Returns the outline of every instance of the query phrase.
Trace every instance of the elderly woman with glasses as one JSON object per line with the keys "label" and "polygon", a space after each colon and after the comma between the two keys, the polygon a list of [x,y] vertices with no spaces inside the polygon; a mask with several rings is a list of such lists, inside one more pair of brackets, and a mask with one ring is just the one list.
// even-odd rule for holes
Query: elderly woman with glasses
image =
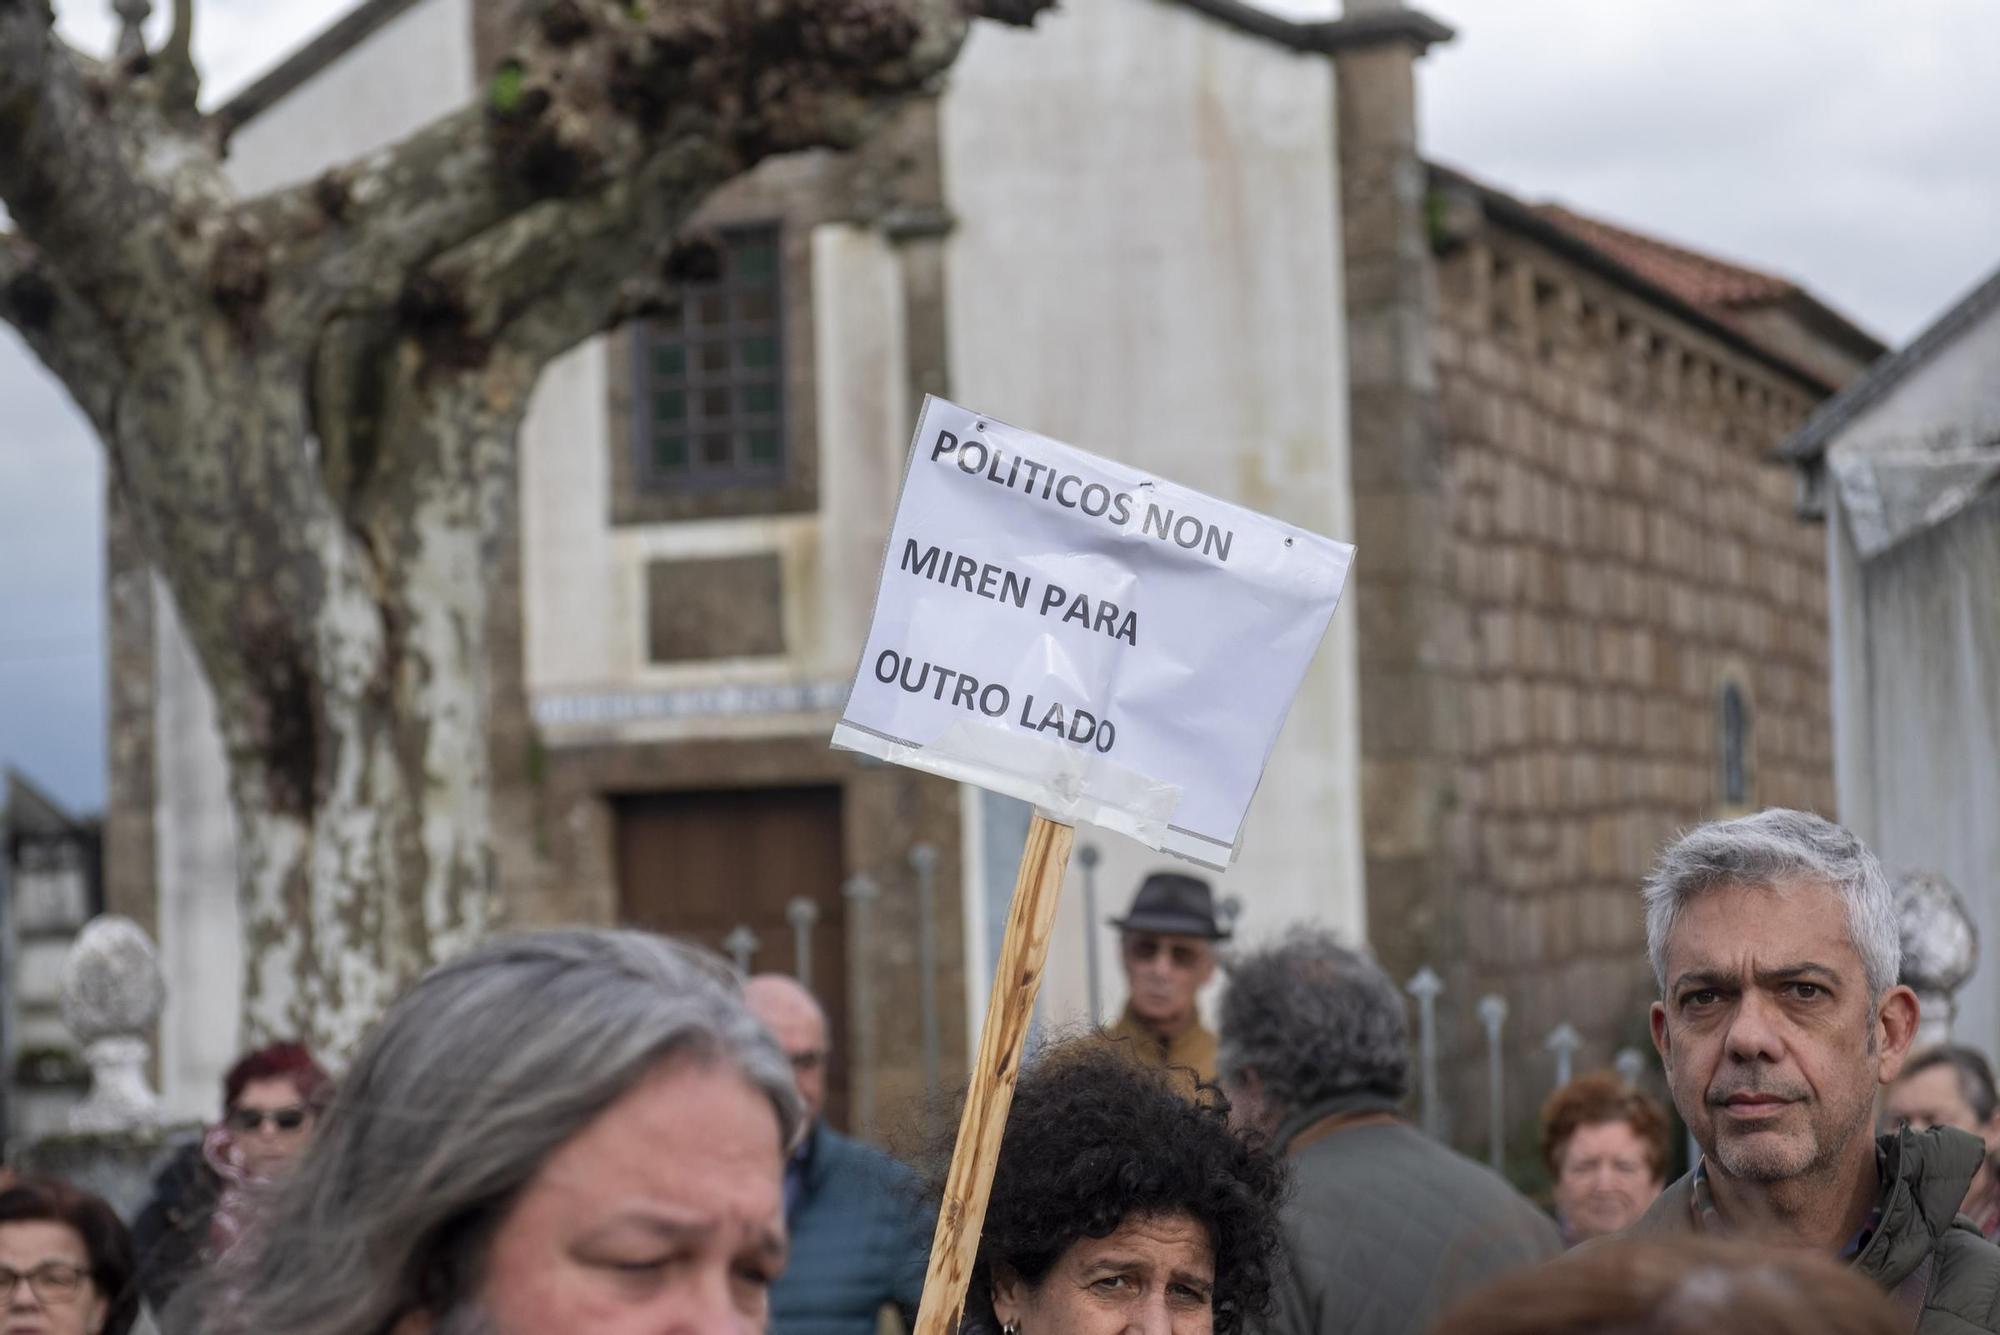
{"label": "elderly woman with glasses", "polygon": [[114,1211],[101,1199],[56,1180],[29,1178],[0,1191],[0,1317],[0,1330],[37,1335],[126,1335],[139,1313],[131,1241]]}

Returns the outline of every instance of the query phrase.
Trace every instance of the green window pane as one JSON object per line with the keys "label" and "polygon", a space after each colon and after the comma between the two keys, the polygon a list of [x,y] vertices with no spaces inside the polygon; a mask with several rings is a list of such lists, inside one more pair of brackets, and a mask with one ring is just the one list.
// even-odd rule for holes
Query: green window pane
{"label": "green window pane", "polygon": [[716,419],[727,417],[730,411],[730,395],[727,387],[713,387],[702,390],[702,412],[705,418]]}
{"label": "green window pane", "polygon": [[729,435],[723,432],[706,433],[700,438],[699,453],[701,463],[706,467],[728,467],[733,459]]}
{"label": "green window pane", "polygon": [[654,438],[653,447],[653,457],[655,468],[662,472],[675,472],[684,471],[688,462],[687,439],[682,435],[661,435]]}
{"label": "green window pane", "polygon": [[775,367],[777,360],[777,341],[775,336],[766,335],[742,339],[739,348],[743,366],[754,369]]}
{"label": "green window pane", "polygon": [[781,451],[779,433],[773,429],[758,429],[748,433],[748,457],[752,466],[765,467],[776,466]]}
{"label": "green window pane", "polygon": [[655,346],[653,354],[653,368],[656,375],[669,379],[677,379],[685,375],[687,364],[687,349],[684,345],[676,343]]}
{"label": "green window pane", "polygon": [[778,408],[778,390],[775,383],[745,385],[740,392],[741,410],[746,413],[758,414],[775,413]]}
{"label": "green window pane", "polygon": [[777,249],[774,240],[761,239],[741,241],[733,248],[732,261],[733,276],[740,280],[769,280],[777,273]]}
{"label": "green window pane", "polygon": [[703,343],[700,350],[699,361],[701,368],[704,372],[726,372],[729,367],[729,351],[728,344],[724,342]]}
{"label": "green window pane", "polygon": [[685,420],[687,412],[686,396],[684,392],[678,390],[660,391],[654,395],[654,415],[657,422],[678,423]]}

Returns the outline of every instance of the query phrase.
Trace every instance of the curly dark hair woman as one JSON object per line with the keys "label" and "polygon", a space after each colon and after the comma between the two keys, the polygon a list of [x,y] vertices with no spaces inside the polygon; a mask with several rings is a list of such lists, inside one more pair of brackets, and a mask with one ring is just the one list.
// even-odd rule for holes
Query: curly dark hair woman
{"label": "curly dark hair woman", "polygon": [[1233,1134],[1219,1105],[1188,1102],[1160,1071],[1140,1066],[1116,1046],[1083,1038],[1048,1049],[1022,1074],[1010,1113],[968,1297],[964,1330],[973,1335],[1080,1335],[1123,1328],[1149,1308],[1163,1312],[1175,1335],[1235,1335],[1248,1319],[1267,1314],[1280,1241],[1278,1208],[1286,1187],[1282,1164]]}

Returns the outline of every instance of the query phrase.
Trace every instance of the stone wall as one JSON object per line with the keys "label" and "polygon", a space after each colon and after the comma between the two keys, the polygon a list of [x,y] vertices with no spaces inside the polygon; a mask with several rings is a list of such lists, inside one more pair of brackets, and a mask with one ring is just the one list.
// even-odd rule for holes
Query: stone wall
{"label": "stone wall", "polygon": [[[1769,453],[1820,397],[1821,388],[1514,232],[1490,225],[1437,259],[1439,305],[1432,336],[1444,434],[1441,532],[1449,607],[1432,624],[1432,645],[1452,677],[1450,733],[1457,747],[1445,818],[1459,918],[1453,941],[1383,932],[1385,940],[1457,950],[1454,1047],[1465,1058],[1478,1051],[1473,999],[1491,990],[1509,999],[1510,1123],[1525,1129],[1552,1076],[1542,1037],[1564,1019],[1583,1031],[1578,1071],[1605,1064],[1619,1045],[1644,1045],[1651,986],[1637,891],[1658,847],[1680,827],[1719,814],[1779,804],[1833,813],[1826,606],[1820,530],[1795,518],[1792,474]],[[1749,709],[1742,786],[1725,793],[1720,701],[1732,683]],[[1486,1104],[1482,1073],[1455,1097],[1457,1139],[1476,1138]],[[1378,920],[1397,908],[1370,894]]]}

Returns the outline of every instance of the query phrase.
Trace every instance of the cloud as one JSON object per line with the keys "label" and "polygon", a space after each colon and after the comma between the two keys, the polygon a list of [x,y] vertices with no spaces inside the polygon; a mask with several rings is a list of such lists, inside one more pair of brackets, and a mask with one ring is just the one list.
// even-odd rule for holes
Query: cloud
{"label": "cloud", "polygon": [[2000,83],[1989,76],[1986,53],[2000,48],[2000,8],[1980,0],[1937,0],[1920,7],[1834,6],[1811,0],[1678,0],[1670,4],[1604,4],[1599,0],[1510,0],[1506,5],[1440,0],[1430,8],[1460,31],[1455,42],[1435,49],[1423,68],[1421,112],[1426,150],[1512,192],[1564,202],[1668,239],[1789,275],[1890,342],[1903,342],[2000,262],[2000,175],[1990,170],[1990,129],[2000,121]]}
{"label": "cloud", "polygon": [[[357,0],[285,0],[282,5],[263,0],[197,0],[195,27],[195,56],[204,79],[205,103],[211,106],[233,94],[353,8]],[[112,50],[120,26],[108,0],[57,0],[58,31],[75,47],[100,57]],[[170,26],[170,6],[160,1],[147,27],[150,44],[162,43]]]}

